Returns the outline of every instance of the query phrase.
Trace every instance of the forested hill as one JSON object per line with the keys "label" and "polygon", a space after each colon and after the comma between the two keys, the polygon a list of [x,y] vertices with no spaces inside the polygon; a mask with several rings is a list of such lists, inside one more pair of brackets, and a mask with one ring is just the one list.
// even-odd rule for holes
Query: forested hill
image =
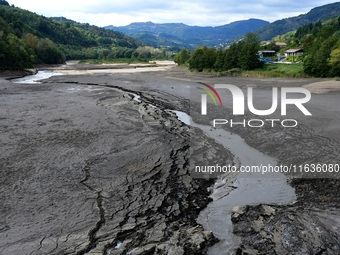
{"label": "forested hill", "polygon": [[246,20],[237,21],[221,26],[211,27],[191,26],[180,23],[168,23],[158,24],[151,22],[136,22],[126,26],[117,27],[113,26],[108,26],[104,28],[120,31],[143,41],[143,42],[157,47],[162,46],[175,46],[191,48],[195,48],[202,45],[213,46],[223,43],[227,40],[244,35],[249,32],[253,31],[270,23],[259,19],[250,19]]}
{"label": "forested hill", "polygon": [[258,29],[255,33],[259,34],[261,40],[270,40],[275,36],[284,34],[290,31],[295,30],[299,27],[307,24],[312,22],[323,21],[340,15],[340,1],[335,3],[326,5],[314,8],[306,14],[301,15],[276,21],[268,25]]}
{"label": "forested hill", "polygon": [[[13,6],[2,4],[0,6],[0,69],[21,69],[29,67],[35,64],[51,64],[62,63],[67,59],[85,59],[96,58],[105,52],[109,52],[113,46],[131,48],[136,48],[143,44],[139,41],[120,32],[108,30],[87,24],[72,22],[65,20],[58,21],[55,19],[48,18]],[[8,2],[1,0],[2,3]]]}

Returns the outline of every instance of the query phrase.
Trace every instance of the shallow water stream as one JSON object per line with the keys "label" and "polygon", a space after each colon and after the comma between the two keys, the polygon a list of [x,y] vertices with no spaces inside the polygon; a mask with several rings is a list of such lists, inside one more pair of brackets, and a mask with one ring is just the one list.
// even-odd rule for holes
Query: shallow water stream
{"label": "shallow water stream", "polygon": [[[221,241],[209,249],[208,255],[233,254],[233,251],[240,245],[240,238],[232,234],[233,228],[231,220],[232,207],[239,206],[265,204],[279,204],[284,205],[293,203],[296,200],[295,191],[287,182],[285,175],[278,173],[267,173],[263,175],[259,173],[240,173],[232,186],[237,188],[233,190],[227,195],[230,189],[226,179],[220,179],[216,181],[212,195],[213,201],[200,214],[197,221],[207,230],[212,231],[215,237]],[[259,166],[262,164],[276,165],[275,159],[260,152],[246,144],[242,138],[223,129],[215,129],[210,126],[197,124],[192,121],[189,115],[183,112],[173,111],[181,121],[191,126],[199,128],[234,154],[238,162],[243,166]]]}
{"label": "shallow water stream", "polygon": [[62,73],[58,73],[51,71],[38,71],[38,73],[34,75],[31,75],[20,78],[15,79],[11,80],[13,83],[17,83],[34,84],[40,84],[39,80],[47,79],[53,76],[60,75],[62,75]]}

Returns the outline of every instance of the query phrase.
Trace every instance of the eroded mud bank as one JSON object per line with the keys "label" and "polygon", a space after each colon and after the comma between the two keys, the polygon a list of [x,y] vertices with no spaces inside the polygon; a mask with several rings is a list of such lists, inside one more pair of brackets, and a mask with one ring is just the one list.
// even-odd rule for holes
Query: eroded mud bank
{"label": "eroded mud bank", "polygon": [[[217,241],[212,235],[197,224],[196,219],[201,210],[210,202],[208,189],[215,180],[193,179],[189,173],[189,160],[196,160],[198,165],[203,165],[208,159],[223,164],[236,164],[230,152],[198,130],[185,125],[165,109],[174,109],[188,112],[189,103],[187,89],[197,81],[208,80],[210,84],[221,83],[222,79],[186,73],[181,69],[176,68],[160,73],[107,73],[72,76],[67,75],[53,77],[43,84],[33,85],[16,85],[1,80],[1,166],[2,222],[0,232],[2,254],[16,254],[18,250],[26,254],[92,254],[205,254],[207,248]],[[297,195],[297,201],[294,205],[282,206],[273,204],[253,206],[236,207],[232,218],[234,233],[242,239],[236,254],[337,254],[340,224],[339,201],[339,181],[335,179],[303,179],[292,176],[290,184],[294,187]],[[321,160],[326,163],[339,162],[339,142],[337,134],[338,127],[333,115],[340,114],[331,108],[333,113],[323,112],[318,105],[331,102],[334,94],[317,97],[311,108],[317,116],[322,116],[323,122],[311,129],[308,121],[302,121],[297,129],[283,130],[279,128],[256,130],[233,129],[251,146],[276,158],[279,164],[314,162]],[[223,82],[246,86],[255,85],[265,89],[270,85],[268,80],[237,79],[232,81],[227,79]],[[226,179],[225,187],[231,187],[226,194],[233,189],[234,175]],[[284,83],[301,86],[311,82],[300,80]],[[129,93],[141,96],[141,102],[133,100]],[[196,144],[190,139],[191,135],[199,138]],[[194,116],[196,123],[207,124],[199,121],[199,117]],[[223,114],[228,117],[228,109],[223,109]],[[319,123],[315,118],[311,123]]]}

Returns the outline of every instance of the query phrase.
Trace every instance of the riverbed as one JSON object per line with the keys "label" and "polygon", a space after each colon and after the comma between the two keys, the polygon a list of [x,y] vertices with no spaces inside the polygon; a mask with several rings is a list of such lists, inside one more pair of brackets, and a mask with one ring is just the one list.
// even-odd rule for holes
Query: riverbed
{"label": "riverbed", "polygon": [[[336,241],[339,222],[338,199],[336,194],[331,196],[323,188],[326,182],[291,179],[285,175],[264,176],[247,173],[224,175],[212,180],[196,179],[190,175],[190,161],[195,160],[189,147],[210,161],[226,162],[236,166],[249,165],[298,163],[321,159],[327,162],[335,162],[339,159],[338,144],[339,113],[337,92],[313,96],[308,108],[312,111],[314,118],[304,118],[298,114],[291,116],[299,120],[299,128],[287,131],[278,129],[250,130],[218,128],[214,129],[208,123],[189,117],[188,102],[191,87],[197,87],[197,82],[234,84],[244,89],[250,86],[259,88],[257,96],[261,101],[260,106],[266,106],[271,84],[278,86],[304,86],[317,81],[312,79],[285,80],[217,77],[190,73],[173,66],[157,70],[119,68],[96,71],[95,66],[74,66],[53,71],[59,73],[66,69],[68,73],[51,77],[25,77],[26,82],[19,84],[1,80],[2,171],[4,175],[1,192],[3,199],[3,227],[0,232],[3,243],[1,253],[10,254],[15,251],[38,254],[57,254],[61,252],[72,254],[96,253],[101,254],[141,254],[146,251],[164,254],[205,254],[219,254],[223,251],[231,254],[237,249],[245,251],[256,250],[263,253],[281,249],[291,252],[298,251],[303,246],[316,251],[323,246],[329,247],[329,254],[336,254]],[[269,215],[262,228],[254,227],[253,232],[247,232],[247,227],[256,226],[267,217],[261,210],[263,203],[269,206],[271,212],[282,212]],[[322,238],[314,240],[291,241],[305,233],[313,236],[318,230],[322,230]],[[307,218],[305,225],[307,232],[290,230],[298,220]],[[287,229],[276,226],[274,237],[266,231],[282,220],[286,220]],[[232,209],[236,206],[246,207],[232,224]],[[327,191],[338,190],[338,181],[328,181]],[[227,100],[223,111],[231,107],[231,100]],[[277,240],[289,240],[288,246]],[[309,196],[311,188],[317,196]],[[221,241],[214,245],[214,236]],[[51,71],[37,75],[51,75]],[[327,110],[322,109],[321,105],[327,105]],[[34,83],[29,84],[27,79],[32,79]],[[261,242],[269,244],[261,247]],[[206,153],[200,154],[203,147]]]}

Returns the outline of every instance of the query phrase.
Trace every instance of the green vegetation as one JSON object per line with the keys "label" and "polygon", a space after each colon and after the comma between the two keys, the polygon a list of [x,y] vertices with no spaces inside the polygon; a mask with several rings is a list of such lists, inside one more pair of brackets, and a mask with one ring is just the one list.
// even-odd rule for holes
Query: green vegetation
{"label": "green vegetation", "polygon": [[240,74],[240,75],[250,77],[269,78],[267,77],[284,78],[302,78],[309,77],[308,75],[304,73],[303,63],[298,63],[300,64],[264,64],[263,68],[257,69],[255,69],[251,71],[245,71]]}
{"label": "green vegetation", "polygon": [[165,49],[160,49],[149,46],[141,46],[136,49],[133,49],[125,47],[112,47],[111,50],[107,50],[103,52],[101,57],[97,58],[96,57],[90,58],[86,60],[82,60],[81,63],[101,64],[104,63],[143,63],[148,62],[154,59],[161,60],[166,60],[173,59],[174,53]]}
{"label": "green vegetation", "polygon": [[209,72],[213,71],[218,72],[224,72],[228,70],[236,68],[240,68],[244,70],[252,70],[261,67],[263,64],[259,59],[257,55],[260,45],[257,34],[252,33],[248,33],[243,40],[230,46],[230,48],[223,50],[217,50],[214,48],[200,47],[191,53],[189,58],[189,54],[186,50],[182,50],[175,58],[175,62],[179,64],[179,65],[184,64],[187,62],[190,70],[194,71],[203,72],[201,71]]}
{"label": "green vegetation", "polygon": [[[16,18],[16,8],[8,6],[0,6],[0,69],[23,69],[27,67],[32,67],[33,64],[38,64],[45,63],[50,64],[63,63],[65,60],[65,55],[60,50],[57,45],[47,38],[43,38],[36,36],[37,32],[28,26],[27,22],[23,22],[22,20]],[[25,12],[21,13],[25,15]]]}
{"label": "green vegetation", "polygon": [[[183,51],[174,58],[179,65],[188,64],[190,70],[202,72],[216,72],[220,75],[239,76],[266,77],[340,77],[340,16],[321,22],[319,21],[302,26],[295,30],[279,36],[274,37],[270,43],[263,44],[260,46],[257,35],[253,33],[248,33],[245,38],[237,43],[232,44],[228,49],[218,51],[214,48],[200,47],[191,53]],[[290,56],[285,59],[286,62],[290,62],[293,64],[264,64],[259,61],[257,54],[258,50],[274,50],[282,55],[286,50],[293,48],[300,48],[304,50],[304,55],[294,56]],[[278,47],[274,42],[285,42],[288,47]],[[276,61],[278,57],[276,56],[266,57]],[[185,61],[188,55],[190,55],[189,61]]]}
{"label": "green vegetation", "polygon": [[144,46],[140,41],[116,31],[109,30],[63,18],[47,18],[25,10],[4,4],[0,8],[0,70],[21,70],[25,68],[31,67],[36,64],[59,64],[71,59],[82,60],[91,59],[91,62],[103,63],[108,62],[123,62],[127,63],[140,62],[145,62],[153,58],[162,59],[172,59],[174,56],[174,51],[178,52],[178,48],[166,48],[160,49],[148,46]]}
{"label": "green vegetation", "polygon": [[[287,48],[302,48],[304,51],[304,56],[287,57],[286,61],[297,62],[303,62],[297,65],[295,64],[291,66],[296,66],[296,71],[279,70],[269,71],[267,69],[263,70],[263,75],[271,75],[274,77],[280,77],[284,76],[289,77],[302,77],[306,76],[321,77],[338,77],[340,74],[340,16],[329,19],[323,22],[319,21],[299,27],[296,31],[292,31],[283,35],[275,37],[272,41],[279,41],[286,42],[288,46]],[[284,49],[280,49],[282,54]]]}
{"label": "green vegetation", "polygon": [[256,33],[259,34],[261,40],[271,40],[274,36],[282,35],[290,31],[295,30],[302,26],[306,25],[309,23],[314,23],[320,21],[325,21],[331,18],[338,17],[340,14],[340,2],[334,2],[336,3],[329,4],[314,8],[306,14],[297,16],[296,17],[288,18],[276,21],[268,25],[257,30]]}
{"label": "green vegetation", "polygon": [[321,21],[319,21],[315,23],[310,23],[304,26],[299,27],[296,32],[294,36],[295,37],[299,39],[301,39],[304,35],[309,34],[313,34],[311,35],[316,36],[320,31],[322,27],[322,25]]}
{"label": "green vegetation", "polygon": [[174,59],[175,63],[179,64],[177,65],[182,65],[186,63],[189,60],[190,56],[190,52],[188,50],[184,49],[182,49],[175,57]]}
{"label": "green vegetation", "polygon": [[0,0],[0,7],[1,5],[4,6],[9,6],[9,3],[8,2],[4,0]]}
{"label": "green vegetation", "polygon": [[142,45],[142,43],[119,32],[112,31],[87,24],[78,23],[64,18],[56,18],[50,19],[22,9],[7,5],[0,5],[0,69],[14,70],[27,68],[37,64],[57,64],[62,63],[69,59],[104,59],[122,51],[119,49],[128,49],[132,56],[133,51]]}
{"label": "green vegetation", "polygon": [[304,59],[304,70],[306,74],[317,77],[332,77],[339,76],[340,72],[340,67],[338,63],[340,62],[340,54],[337,53],[340,51],[340,16],[339,18],[328,20],[324,25],[323,23],[319,31],[315,36],[312,34],[305,34],[300,41],[304,49],[306,56]]}

